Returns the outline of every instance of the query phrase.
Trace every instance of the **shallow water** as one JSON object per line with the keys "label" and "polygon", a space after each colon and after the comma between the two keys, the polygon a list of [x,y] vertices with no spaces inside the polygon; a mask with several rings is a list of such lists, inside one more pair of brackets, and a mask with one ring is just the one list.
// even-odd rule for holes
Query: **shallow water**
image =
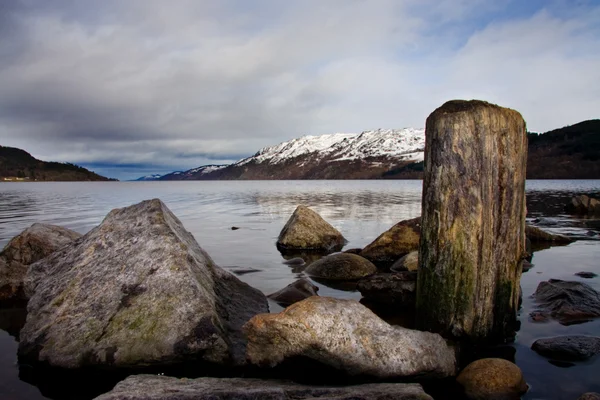
{"label": "shallow water", "polygon": [[[420,215],[421,181],[235,181],[231,182],[138,182],[76,183],[0,183],[0,246],[34,222],[45,222],[60,225],[84,233],[96,226],[111,209],[130,205],[145,199],[161,198],[217,263],[224,268],[247,267],[261,270],[239,277],[268,295],[303,276],[302,272],[282,263],[283,259],[274,244],[281,229],[298,204],[308,205],[341,231],[349,241],[345,248],[363,247],[398,221]],[[532,306],[529,298],[540,281],[555,278],[585,281],[600,291],[600,278],[584,279],[572,275],[580,271],[591,271],[600,274],[599,220],[574,218],[563,213],[562,208],[574,193],[599,194],[600,181],[527,181],[528,219],[550,231],[574,235],[587,239],[562,247],[556,247],[536,252],[533,258],[534,268],[523,274],[522,283],[524,301],[520,314],[521,327],[513,346],[516,350],[515,361],[523,370],[531,389],[524,399],[575,399],[584,391],[600,391],[600,363],[597,358],[566,368],[554,365],[530,349],[531,343],[538,338],[562,334],[579,334],[600,335],[600,320],[566,327],[556,323],[533,323],[527,319]],[[20,380],[16,357],[17,342],[11,329],[24,317],[17,309],[0,312],[0,398],[21,399],[45,398],[36,387]],[[315,282],[320,288],[319,295],[359,299],[359,292],[337,290]],[[280,307],[271,302],[271,311],[279,311]]]}

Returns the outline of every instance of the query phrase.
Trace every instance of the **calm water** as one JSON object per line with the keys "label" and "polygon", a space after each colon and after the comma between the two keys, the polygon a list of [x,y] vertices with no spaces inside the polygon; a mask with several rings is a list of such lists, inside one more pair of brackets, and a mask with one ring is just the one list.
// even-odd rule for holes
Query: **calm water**
{"label": "calm water", "polygon": [[[420,215],[421,181],[238,181],[234,182],[140,182],[88,183],[0,183],[0,246],[34,222],[52,223],[85,233],[98,224],[111,209],[130,205],[145,199],[156,198],[163,200],[217,263],[224,268],[250,267],[261,271],[239,277],[268,295],[304,275],[281,263],[283,259],[276,249],[275,242],[282,227],[298,204],[308,205],[341,231],[349,241],[346,248],[363,247],[396,222]],[[531,323],[527,317],[532,306],[529,298],[540,281],[552,278],[583,280],[572,274],[581,271],[591,271],[600,274],[599,220],[575,219],[562,213],[562,207],[573,194],[582,193],[596,195],[600,194],[600,181],[531,181],[527,183],[529,221],[541,218],[537,223],[552,231],[580,236],[586,239],[564,247],[556,247],[536,252],[533,258],[534,267],[522,276],[524,300],[520,318],[521,328],[513,346],[516,350],[515,361],[523,370],[531,389],[525,399],[575,399],[584,391],[600,391],[600,362],[595,359],[569,367],[557,366],[530,350],[531,343],[538,338],[559,334],[577,334],[600,335],[600,320],[566,327],[556,323]],[[46,399],[36,387],[20,380],[16,356],[17,345],[15,328],[24,317],[20,310],[0,310],[0,399]],[[318,283],[320,295],[359,299],[360,293],[336,290]],[[600,277],[583,281],[600,290]],[[271,311],[282,309],[272,302]],[[230,230],[234,225],[240,230]]]}

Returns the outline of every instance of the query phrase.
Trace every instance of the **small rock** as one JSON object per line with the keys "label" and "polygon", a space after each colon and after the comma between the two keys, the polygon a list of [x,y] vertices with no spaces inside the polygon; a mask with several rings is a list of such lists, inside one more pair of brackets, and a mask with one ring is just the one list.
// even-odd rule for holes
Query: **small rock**
{"label": "small rock", "polygon": [[563,336],[541,339],[536,340],[532,345],[532,349],[543,356],[561,361],[582,361],[592,357],[600,352],[600,337],[595,337],[575,335]]}
{"label": "small rock", "polygon": [[259,272],[263,271],[262,270],[249,267],[224,267],[226,270],[234,274],[239,276],[251,273]]}
{"label": "small rock", "polygon": [[586,321],[595,318],[600,317],[600,294],[590,286],[582,282],[570,281],[566,281],[555,279],[551,279],[546,282],[540,282],[535,292],[532,296],[535,300],[537,304],[537,308],[531,315],[535,314],[539,316],[540,314],[557,320],[564,325]]}
{"label": "small rock", "polygon": [[457,382],[462,386],[468,399],[473,400],[504,399],[508,400],[513,399],[520,399],[521,395],[527,391],[528,387],[524,380],[520,368],[514,364],[506,360],[497,358],[486,358],[472,362],[461,372],[457,378]]}
{"label": "small rock", "polygon": [[395,262],[390,269],[392,272],[411,271],[418,271],[418,251],[412,251]]}
{"label": "small rock", "polygon": [[572,198],[570,202],[566,206],[566,211],[573,214],[586,215],[600,215],[600,201],[594,198],[584,195],[580,195]]}
{"label": "small rock", "polygon": [[409,400],[434,400],[425,393],[420,385],[415,383],[377,383],[339,387],[321,386],[309,386],[286,381],[281,381],[239,378],[219,378],[205,377],[194,379],[180,379],[173,377],[150,375],[133,375],[118,383],[113,390],[96,398],[96,400],[248,400],[266,399],[271,400],[287,400],[291,399],[302,400],[381,400],[386,399]]}
{"label": "small rock", "polygon": [[530,270],[530,269],[534,267],[534,264],[533,264],[526,260],[523,260],[522,263],[522,272],[526,272]]}
{"label": "small rock", "polygon": [[373,302],[381,304],[401,306],[411,308],[415,307],[415,299],[417,272],[413,271],[404,271],[404,272],[376,274],[359,280],[357,287],[363,297]]}
{"label": "small rock", "polygon": [[299,205],[294,212],[281,231],[277,242],[277,246],[284,249],[306,249],[332,252],[341,250],[346,241],[340,232],[328,223],[317,213],[305,206]]}
{"label": "small rock", "polygon": [[285,307],[297,302],[305,299],[311,296],[318,296],[317,291],[318,293],[319,288],[311,283],[308,279],[302,278],[290,284],[284,288],[268,296],[267,297],[275,301]]}
{"label": "small rock", "polygon": [[444,377],[451,376],[455,373],[456,363],[455,351],[440,335],[428,332],[417,331],[387,324],[366,307],[355,301],[315,296],[294,304],[278,314],[261,314],[254,317],[243,326],[248,339],[247,358],[253,364],[266,367],[273,367],[287,360],[302,356],[335,368],[350,375],[366,375],[384,378],[417,376]]}
{"label": "small rock", "polygon": [[377,272],[377,268],[368,260],[358,255],[346,253],[338,253],[323,258],[310,264],[304,271],[308,275],[323,279],[334,280],[356,280]]}
{"label": "small rock", "polygon": [[239,230],[240,228],[241,227],[233,226],[232,225],[231,230]]}
{"label": "small rock", "polygon": [[360,255],[366,258],[382,269],[387,269],[396,261],[401,257],[415,250],[418,250],[421,230],[421,217],[399,222],[387,231],[383,233],[370,244],[361,251]]}
{"label": "small rock", "polygon": [[574,242],[573,239],[563,235],[558,235],[549,233],[538,228],[530,225],[526,225],[526,237],[529,239],[531,243],[536,243],[545,242],[559,244],[566,244]]}
{"label": "small rock", "polygon": [[299,257],[295,257],[288,260],[284,260],[283,263],[283,264],[290,265],[304,265],[305,263],[304,259]]}
{"label": "small rock", "polygon": [[589,279],[597,277],[598,275],[592,272],[589,272],[584,271],[576,273],[574,275],[584,278],[588,278]]}
{"label": "small rock", "polygon": [[24,300],[28,298],[25,294],[23,288],[23,281],[27,272],[28,266],[48,256],[60,248],[70,243],[83,235],[62,227],[47,224],[35,223],[15,237],[6,245],[0,254],[0,302],[6,302]]}

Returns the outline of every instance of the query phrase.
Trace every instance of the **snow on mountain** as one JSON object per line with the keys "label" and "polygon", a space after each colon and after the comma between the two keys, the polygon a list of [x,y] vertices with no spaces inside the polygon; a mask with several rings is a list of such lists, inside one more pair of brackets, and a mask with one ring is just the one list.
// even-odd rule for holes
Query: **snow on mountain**
{"label": "snow on mountain", "polygon": [[185,172],[186,175],[190,175],[198,173],[203,174],[207,174],[221,169],[226,167],[228,165],[207,165],[199,167],[186,171]]}
{"label": "snow on mountain", "polygon": [[150,181],[157,180],[163,175],[157,174],[153,174],[145,176],[136,179],[136,181]]}
{"label": "snow on mountain", "polygon": [[333,161],[364,159],[372,157],[383,157],[419,161],[423,161],[425,141],[424,129],[403,128],[405,129],[380,129],[359,133],[339,133],[316,136],[305,136],[262,149],[253,156],[239,161],[233,165],[241,166],[251,162],[259,164],[266,161],[270,164],[278,164],[296,157],[313,153],[321,159],[328,158]]}

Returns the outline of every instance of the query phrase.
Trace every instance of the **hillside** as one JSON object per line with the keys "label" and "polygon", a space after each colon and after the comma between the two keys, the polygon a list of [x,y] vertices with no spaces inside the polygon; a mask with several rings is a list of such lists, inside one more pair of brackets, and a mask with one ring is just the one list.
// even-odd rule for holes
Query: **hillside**
{"label": "hillside", "polygon": [[532,133],[528,134],[529,144],[527,179],[600,179],[600,119],[583,121],[583,122],[541,134]]}
{"label": "hillside", "polygon": [[408,166],[423,161],[424,139],[424,129],[398,129],[366,131],[359,134],[340,133],[317,136],[306,136],[261,149],[254,155],[230,165],[215,165],[205,166],[182,172],[176,172],[163,176],[159,180],[234,180],[293,179],[376,179],[391,177],[413,178],[419,175]]}
{"label": "hillside", "polygon": [[0,180],[37,181],[107,181],[111,179],[99,175],[84,168],[69,163],[47,162],[38,160],[25,151],[17,148],[0,146]]}

